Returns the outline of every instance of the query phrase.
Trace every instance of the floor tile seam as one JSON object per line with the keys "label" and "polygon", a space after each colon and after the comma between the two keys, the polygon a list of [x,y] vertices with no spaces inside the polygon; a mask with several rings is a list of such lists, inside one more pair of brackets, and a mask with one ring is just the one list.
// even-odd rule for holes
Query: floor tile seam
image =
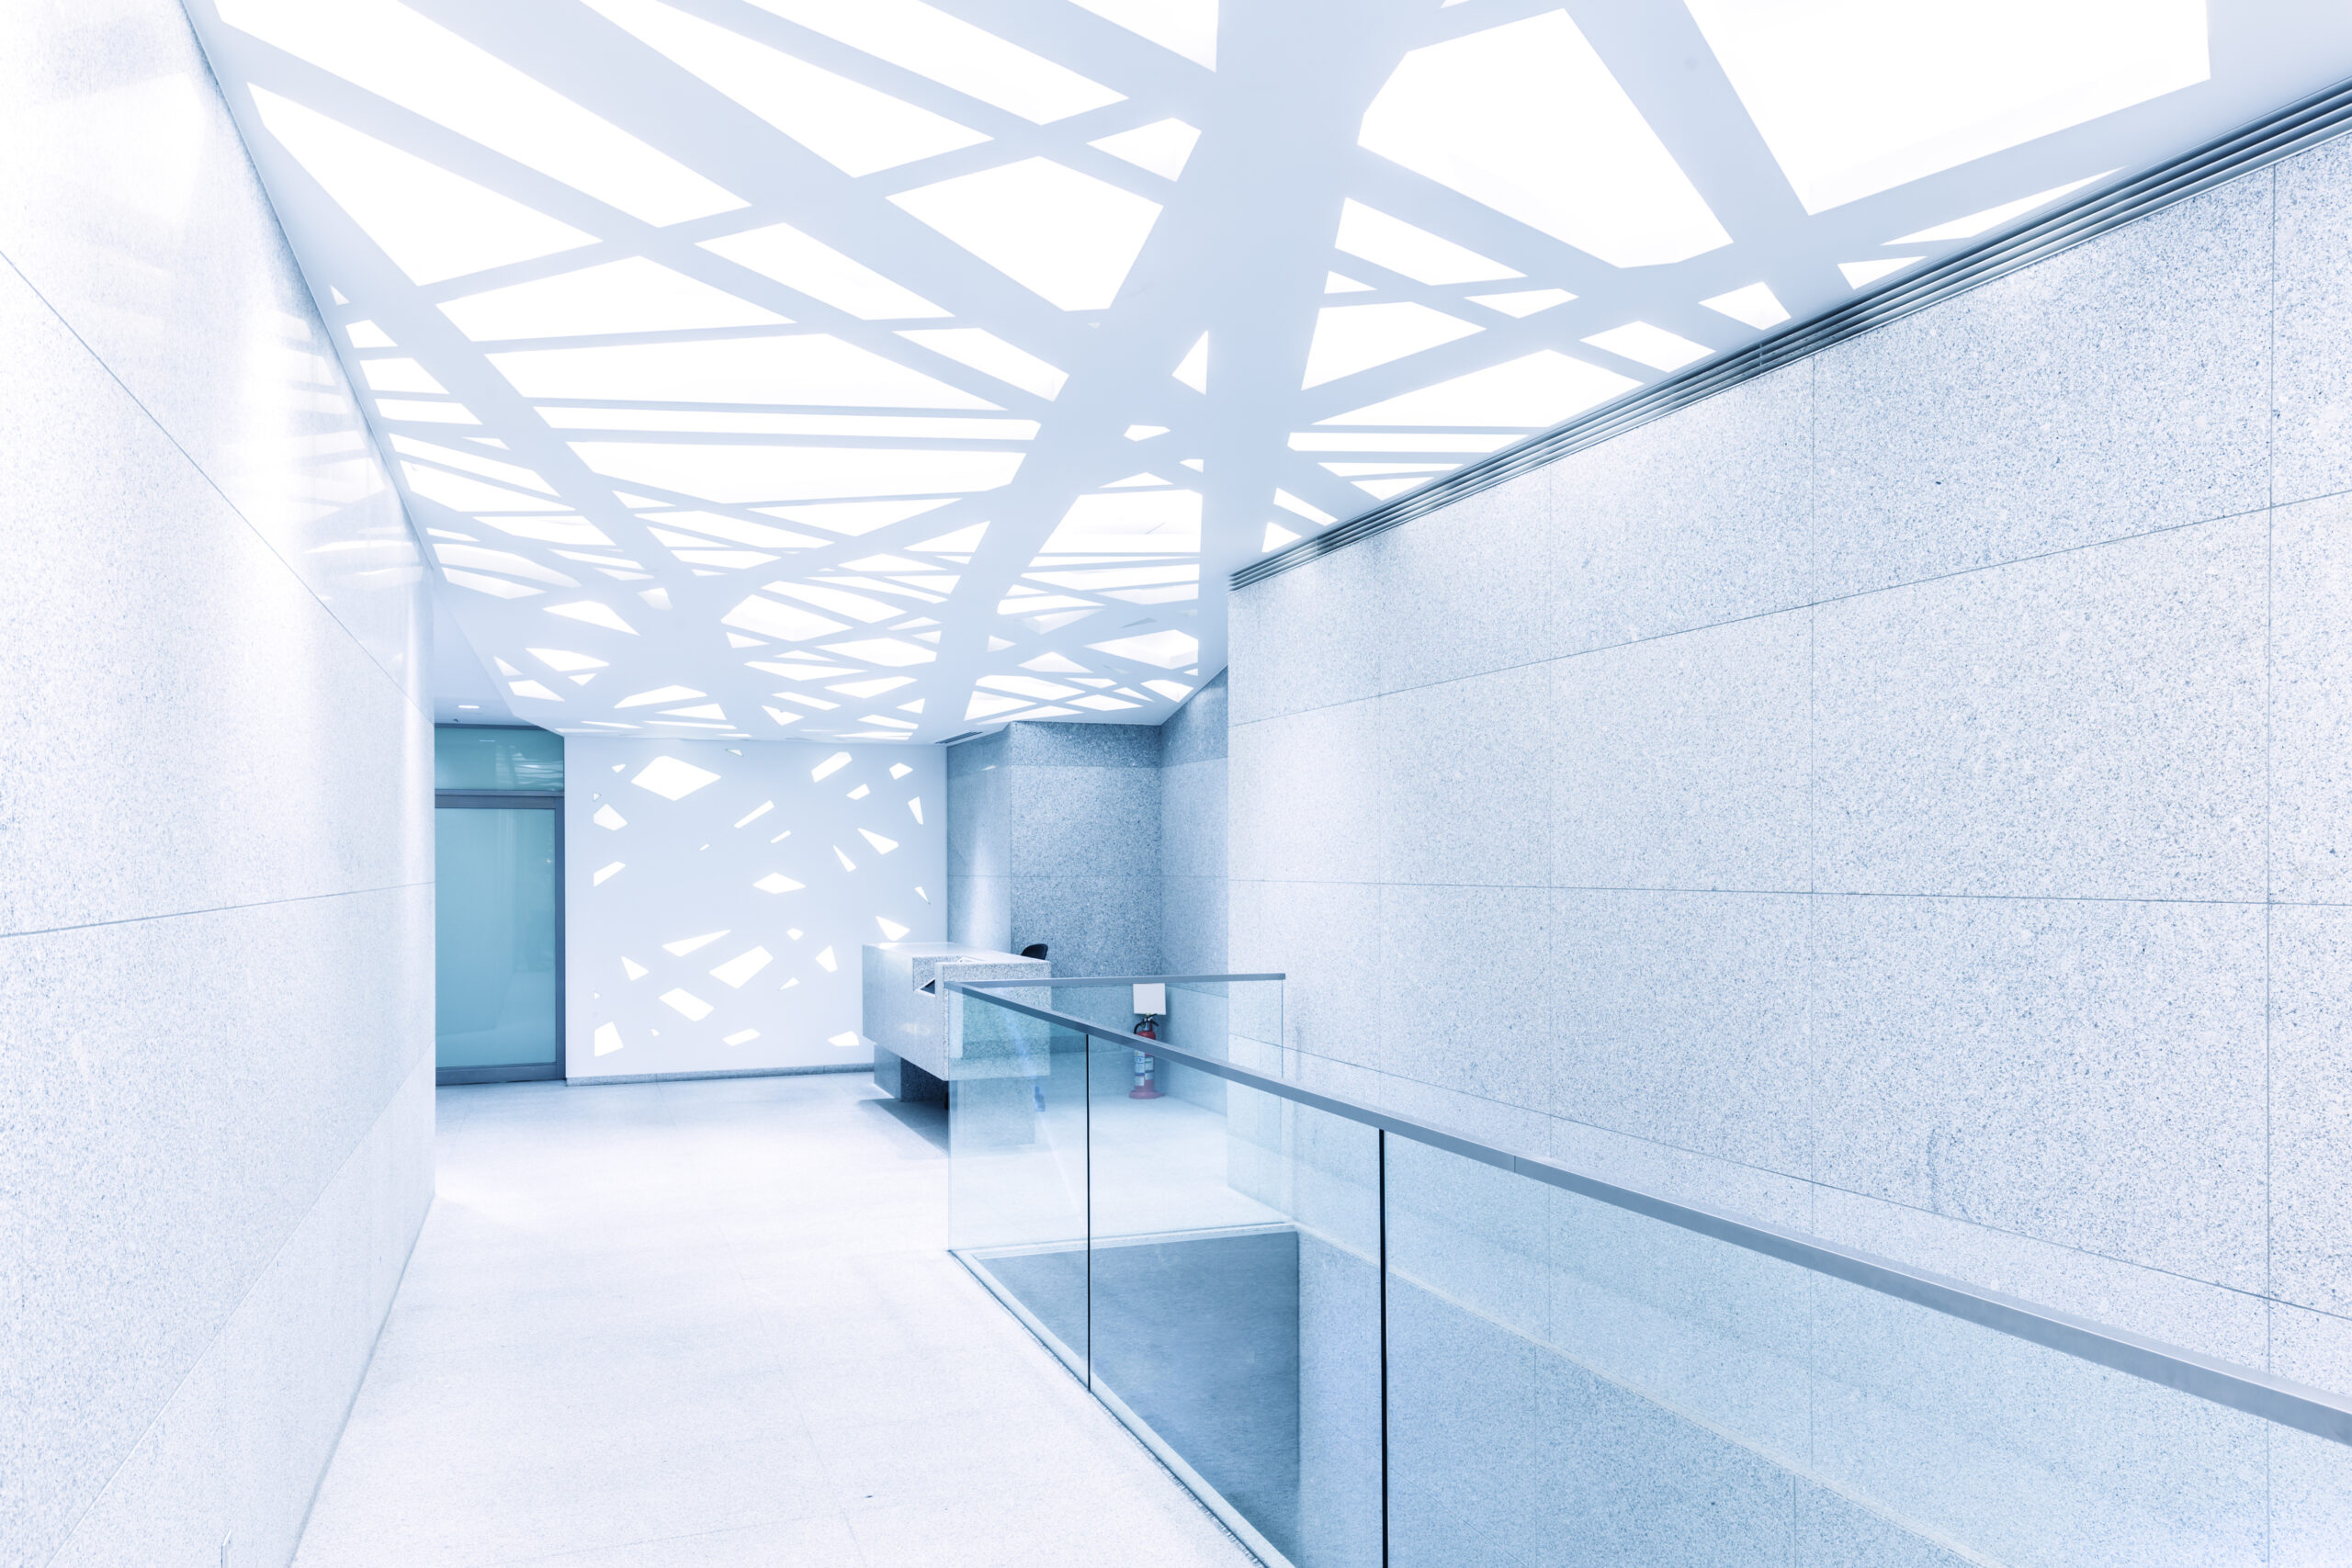
{"label": "floor tile seam", "polygon": [[[389,681],[402,702],[430,724],[433,717],[428,706],[420,706],[402,682],[385,666],[312,586],[142,400],[12,258],[0,252],[0,264],[7,266],[57,323],[74,341],[130,403],[250,533],[361,655]],[[415,535],[386,469],[386,493],[399,512],[422,565],[432,561]],[[381,460],[364,416],[359,416],[359,433],[366,438],[368,453]],[[346,377],[343,384],[356,415],[360,406]],[[344,375],[339,361],[335,366],[338,376]]]}
{"label": "floor tile seam", "polygon": [[251,902],[145,914],[51,927],[0,931],[0,942],[130,925],[146,924],[343,898],[371,897],[436,886],[433,880],[422,881],[258,900]]}
{"label": "floor tile seam", "polygon": [[[163,1427],[173,1409],[273,1274],[311,1219],[329,1200],[397,1110],[406,1088],[431,1066],[429,1059],[410,1071],[311,1202],[288,1228],[274,1249],[254,1270],[243,1293],[221,1317],[219,1327],[191,1359],[186,1371],[156,1406],[149,1422],[124,1449],[121,1456],[60,1537],[56,1550],[41,1562],[53,1562],[72,1543],[76,1534],[151,1437]],[[336,1431],[336,1439],[322,1461],[296,1540],[298,1544],[363,1387],[382,1334],[424,1225],[421,1219],[403,1254],[401,1272],[388,1299],[359,1378],[354,1382]],[[428,1193],[427,1216],[435,1199]]]}

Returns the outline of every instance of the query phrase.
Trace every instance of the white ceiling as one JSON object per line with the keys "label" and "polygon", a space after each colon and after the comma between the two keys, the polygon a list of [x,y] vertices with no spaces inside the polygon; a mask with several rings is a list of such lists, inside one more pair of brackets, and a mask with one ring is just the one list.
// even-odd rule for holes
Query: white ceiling
{"label": "white ceiling", "polygon": [[1224,661],[1224,575],[1250,558],[1575,414],[2194,146],[2352,72],[2352,7],[2290,0],[189,0],[189,7],[443,577],[442,596],[515,716],[569,732],[933,740],[1013,716],[1155,723]]}

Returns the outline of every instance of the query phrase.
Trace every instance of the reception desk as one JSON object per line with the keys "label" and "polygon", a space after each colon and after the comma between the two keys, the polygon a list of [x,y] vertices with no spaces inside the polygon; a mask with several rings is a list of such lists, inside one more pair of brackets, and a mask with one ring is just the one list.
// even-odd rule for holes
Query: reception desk
{"label": "reception desk", "polygon": [[949,1077],[1024,1076],[1021,1061],[999,1055],[968,1063],[951,1059],[946,1000],[931,988],[941,978],[977,980],[1044,978],[1052,973],[1049,962],[967,944],[899,942],[865,945],[863,950],[863,1033],[874,1051],[876,1084],[902,1100],[944,1103]]}

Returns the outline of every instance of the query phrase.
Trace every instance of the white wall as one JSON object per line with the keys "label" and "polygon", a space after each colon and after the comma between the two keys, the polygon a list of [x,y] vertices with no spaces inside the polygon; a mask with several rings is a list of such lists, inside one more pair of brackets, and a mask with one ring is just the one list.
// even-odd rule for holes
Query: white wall
{"label": "white wall", "polygon": [[420,578],[413,542],[310,301],[177,6],[169,0],[21,0],[0,16],[0,1564],[102,1568],[127,1563],[216,1563],[232,1535],[235,1568],[286,1562],[430,1198],[433,1098],[431,734],[418,669]]}
{"label": "white wall", "polygon": [[[866,942],[945,939],[945,762],[941,748],[788,742],[659,741],[573,736],[566,743],[565,895],[569,1077],[586,1079],[836,1066],[871,1063],[860,1041],[862,948]],[[667,772],[685,792],[673,800],[652,788]],[[812,775],[840,755],[849,760],[820,779]]]}
{"label": "white wall", "polygon": [[1237,595],[1231,678],[1232,964],[1284,971],[1294,1043],[1422,1084],[1428,1113],[1545,1148],[1584,1168],[1770,1219],[2291,1378],[2352,1393],[2351,874],[2352,595],[2352,141],[2338,141]]}

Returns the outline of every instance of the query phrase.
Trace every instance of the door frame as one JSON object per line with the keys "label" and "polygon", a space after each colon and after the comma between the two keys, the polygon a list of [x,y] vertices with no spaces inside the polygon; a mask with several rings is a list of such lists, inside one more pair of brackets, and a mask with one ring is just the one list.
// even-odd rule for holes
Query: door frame
{"label": "door frame", "polygon": [[[569,1040],[568,989],[566,968],[566,877],[563,794],[550,791],[435,790],[435,809],[539,809],[553,813],[555,983],[557,990],[558,1057],[554,1063],[447,1067],[435,1064],[436,1086],[568,1079]],[[436,921],[439,893],[436,883]]]}

